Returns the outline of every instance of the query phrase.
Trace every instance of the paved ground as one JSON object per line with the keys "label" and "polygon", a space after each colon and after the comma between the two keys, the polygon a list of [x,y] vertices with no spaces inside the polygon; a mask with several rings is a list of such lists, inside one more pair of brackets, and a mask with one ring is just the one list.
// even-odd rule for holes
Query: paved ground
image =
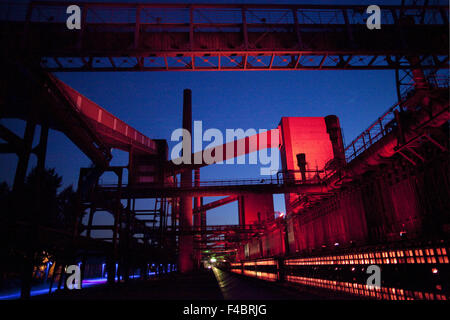
{"label": "paved ground", "polygon": [[130,280],[129,284],[120,283],[113,286],[103,285],[76,290],[60,292],[56,292],[50,296],[41,296],[33,298],[35,299],[61,299],[102,300],[219,300],[224,299],[211,271],[203,273],[197,273],[186,275],[174,274],[163,275],[157,278],[152,278],[149,280]]}
{"label": "paved ground", "polygon": [[214,268],[214,273],[225,300],[308,300],[323,299],[323,297],[302,291],[297,288],[289,288],[265,281],[257,279],[246,277]]}
{"label": "paved ground", "polygon": [[126,284],[122,283],[112,286],[102,285],[77,290],[56,292],[50,296],[37,296],[32,299],[71,299],[94,300],[215,300],[309,300],[330,299],[329,292],[323,293],[306,291],[299,287],[288,287],[253,278],[246,277],[214,268],[204,272],[185,275],[173,273],[148,280],[133,280]]}

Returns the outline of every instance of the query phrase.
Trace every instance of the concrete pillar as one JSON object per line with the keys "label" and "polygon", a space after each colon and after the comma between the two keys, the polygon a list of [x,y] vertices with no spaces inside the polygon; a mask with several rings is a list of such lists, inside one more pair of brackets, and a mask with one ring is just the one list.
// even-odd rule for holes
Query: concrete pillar
{"label": "concrete pillar", "polygon": [[[193,236],[190,231],[192,230],[193,223],[192,219],[193,215],[192,204],[192,197],[186,196],[182,196],[180,199],[180,220],[181,234],[179,238],[179,269],[181,273],[186,273],[192,271],[194,266],[193,255]],[[192,95],[191,90],[185,88],[183,99],[183,129],[187,130],[190,133],[192,133]],[[186,170],[181,173],[181,186],[192,186],[192,170]],[[192,139],[183,139],[183,150],[191,150],[192,144]],[[188,149],[187,143],[191,144]],[[183,233],[187,231],[187,234]]]}

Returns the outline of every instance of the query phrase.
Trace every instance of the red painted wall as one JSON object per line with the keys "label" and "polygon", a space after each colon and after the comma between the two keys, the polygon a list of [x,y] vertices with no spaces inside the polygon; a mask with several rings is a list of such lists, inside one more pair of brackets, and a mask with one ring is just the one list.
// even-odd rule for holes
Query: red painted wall
{"label": "red painted wall", "polygon": [[[281,156],[282,167],[284,171],[289,170],[299,170],[297,162],[297,154],[301,153],[305,153],[306,157],[306,170],[320,170],[324,169],[326,163],[333,158],[333,150],[329,134],[328,134],[324,117],[283,117],[280,122],[281,138],[282,141]],[[287,211],[289,211],[290,205],[288,204],[296,198],[295,194],[286,194],[285,198]],[[305,178],[310,179],[314,177],[316,173],[307,173]],[[295,173],[295,179],[301,179],[300,173]]]}
{"label": "red painted wall", "polygon": [[[257,224],[263,222],[270,221],[274,219],[274,213],[273,194],[249,194],[239,197],[239,202],[238,206],[239,210],[239,221],[240,225],[246,225]],[[259,218],[257,217],[259,212]]]}

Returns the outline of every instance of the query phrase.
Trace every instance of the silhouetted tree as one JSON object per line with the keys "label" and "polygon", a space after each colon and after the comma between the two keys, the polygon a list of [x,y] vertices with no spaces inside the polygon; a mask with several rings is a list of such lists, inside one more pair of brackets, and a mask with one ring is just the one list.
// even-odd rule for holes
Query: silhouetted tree
{"label": "silhouetted tree", "polygon": [[10,189],[7,183],[5,182],[1,182],[0,185],[0,202],[1,200],[2,199],[9,194],[10,190]]}
{"label": "silhouetted tree", "polygon": [[[39,266],[44,260],[50,257],[58,259],[58,256],[63,255],[63,251],[68,249],[58,241],[63,238],[70,241],[70,237],[60,238],[59,230],[65,232],[72,232],[77,213],[77,195],[71,185],[58,193],[62,183],[62,177],[58,175],[54,169],[47,169],[41,172],[34,168],[27,177],[23,186],[19,192],[13,192],[6,183],[0,183],[0,234],[1,245],[0,256],[0,280],[7,274],[11,276],[20,269],[31,263],[35,266]],[[50,231],[45,234],[44,241],[40,241],[39,232],[36,231],[40,226],[49,228]]]}
{"label": "silhouetted tree", "polygon": [[59,193],[58,198],[58,227],[62,228],[68,231],[72,231],[77,217],[77,195],[72,186],[69,186]]}
{"label": "silhouetted tree", "polygon": [[56,227],[59,213],[58,210],[58,190],[61,186],[62,181],[62,177],[57,174],[54,169],[50,169],[44,170],[41,175],[35,167],[27,177],[25,182],[23,198],[23,203],[24,207],[22,213],[31,217],[34,223],[45,226],[49,226]]}

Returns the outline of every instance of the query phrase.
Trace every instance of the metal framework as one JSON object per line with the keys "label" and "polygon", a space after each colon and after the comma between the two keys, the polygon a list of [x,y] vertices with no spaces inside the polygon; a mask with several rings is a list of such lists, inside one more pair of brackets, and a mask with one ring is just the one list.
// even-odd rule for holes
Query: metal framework
{"label": "metal framework", "polygon": [[[347,146],[345,148],[346,161],[349,163],[360,155],[381,139],[394,131],[398,134],[398,130],[397,129],[401,127],[400,113],[409,105],[410,107],[410,102],[402,100],[391,107],[384,113],[365,130]],[[446,80],[439,83],[437,87],[443,92],[448,89],[448,77]],[[437,114],[429,114],[430,119],[433,119],[448,111],[444,109]],[[431,120],[424,123],[428,124]],[[419,127],[414,129],[418,131]],[[429,134],[424,136],[429,137]],[[419,100],[416,98],[412,100]]]}
{"label": "metal framework", "polygon": [[[196,206],[196,214],[238,199],[236,195],[248,193],[300,193],[296,206],[308,209],[320,204],[336,190],[337,182],[329,189],[327,184],[340,176],[339,168],[321,180],[266,179],[218,181],[198,181],[193,185],[178,184],[175,176],[172,184],[123,183],[122,178],[124,167],[109,167],[110,148],[115,147],[152,156],[158,151],[156,140],[151,140],[44,71],[220,71],[243,70],[367,70],[396,69],[399,101],[359,136],[345,149],[347,164],[347,179],[353,179],[358,160],[366,160],[379,145],[390,139],[397,143],[393,151],[414,165],[425,159],[420,149],[425,142],[443,151],[449,151],[425,131],[432,120],[441,124],[448,120],[448,99],[439,88],[448,87],[448,78],[440,78],[437,71],[448,68],[448,6],[382,6],[382,30],[367,30],[365,23],[365,6],[290,5],[104,4],[82,3],[81,31],[68,30],[65,26],[67,2],[33,2],[28,6],[17,4],[1,4],[0,28],[3,38],[2,63],[16,62],[15,70],[30,70],[7,87],[9,96],[20,96],[22,79],[33,79],[33,88],[46,88],[45,101],[35,106],[39,110],[50,110],[53,117],[48,124],[38,117],[27,124],[24,140],[17,136],[5,127],[0,125],[0,135],[7,143],[0,144],[0,153],[13,152],[19,155],[16,185],[23,183],[31,152],[38,154],[38,167],[44,169],[48,127],[61,130],[98,164],[81,175],[79,188],[82,210],[89,209],[89,221],[85,227],[80,221],[75,236],[89,243],[92,230],[112,230],[111,237],[96,239],[111,241],[111,248],[107,245],[110,282],[114,282],[114,265],[118,260],[127,276],[129,249],[135,248],[163,256],[161,252],[167,249],[174,255],[177,241],[184,235],[194,235],[195,249],[222,252],[233,251],[239,243],[261,235],[280,221],[268,225],[212,226],[202,224],[187,228],[180,224],[180,197],[226,195],[230,197],[209,204]],[[413,122],[406,140],[403,134],[401,112],[410,107],[422,115],[421,127],[415,127]],[[11,103],[12,99],[3,104],[9,108],[1,111],[0,117],[16,117],[29,120],[26,111]],[[114,225],[92,225],[95,211],[107,211],[114,216]],[[98,185],[98,179],[106,169],[117,173],[118,183],[113,186]],[[423,97],[422,92],[435,100],[446,98],[446,103],[428,110],[415,97]],[[138,198],[154,198],[154,207],[136,210],[135,203]],[[39,148],[31,149],[36,122],[42,126]],[[164,176],[175,174],[163,163]],[[85,230],[87,239],[78,236]],[[38,96],[28,101],[36,103]],[[149,262],[145,256],[140,262]],[[42,106],[50,101],[50,107]]]}
{"label": "metal framework", "polygon": [[[199,4],[136,4],[114,3],[81,3],[81,30],[69,30],[66,26],[66,13],[67,3],[38,1],[25,8],[16,4],[5,7],[2,20],[10,22],[3,24],[9,47],[14,53],[21,52],[39,59],[42,67],[50,71],[167,71],[282,70],[320,70],[411,69],[427,59],[431,62],[422,66],[428,68],[441,68],[446,66],[448,61],[448,6],[382,6],[382,30],[369,30],[366,25],[366,7],[357,5],[253,5]],[[409,62],[411,55],[420,58],[414,63]]]}

